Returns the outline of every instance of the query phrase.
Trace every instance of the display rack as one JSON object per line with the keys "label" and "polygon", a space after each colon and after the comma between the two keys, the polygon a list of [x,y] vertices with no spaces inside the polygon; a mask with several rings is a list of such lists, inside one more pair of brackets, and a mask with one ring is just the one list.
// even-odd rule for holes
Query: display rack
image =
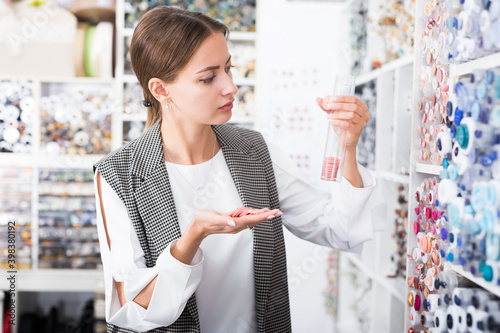
{"label": "display rack", "polygon": [[[424,59],[419,59],[420,50],[422,39],[422,29],[416,26],[415,31],[415,66],[413,75],[414,81],[413,101],[412,104],[413,113],[411,129],[412,133],[410,179],[409,194],[410,198],[413,198],[417,189],[422,183],[422,182],[430,177],[436,177],[439,181],[439,176],[444,166],[422,163],[418,157],[416,151],[420,145],[417,142],[419,135],[416,127],[421,124],[420,120],[421,114],[417,107],[418,97],[420,94],[418,86],[419,85],[420,67],[424,63]],[[453,88],[459,79],[470,74],[476,69],[490,69],[500,66],[500,51],[492,54],[459,64],[449,64],[449,99],[455,107],[456,96]],[[482,288],[494,295],[500,298],[500,288],[492,283],[487,282],[481,277],[474,276],[469,272],[464,270],[462,266],[449,264],[445,258],[441,258],[444,272],[454,272],[458,278],[459,286],[465,285]],[[408,223],[408,253],[419,246],[416,242],[415,232],[413,230],[413,223]],[[421,320],[419,315],[414,326],[409,322],[409,318],[412,311],[412,307],[405,303],[405,332],[409,332],[410,327],[416,327]],[[416,5],[418,16],[424,16],[424,7],[429,4],[421,0],[417,0]],[[407,277],[415,276],[415,264],[411,265],[408,259],[407,270]],[[411,199],[409,206],[409,215],[417,209],[418,205],[415,199]],[[405,294],[412,292],[418,293],[420,291],[410,288],[407,284]],[[415,212],[409,221],[415,220]],[[421,307],[420,313],[423,311]]]}
{"label": "display rack", "polygon": [[[341,271],[348,269],[348,265],[352,264],[365,276],[371,281],[370,287],[371,295],[369,309],[364,327],[359,327],[359,323],[353,322],[352,307],[352,296],[347,294],[348,288],[341,287],[340,294],[338,331],[348,327],[356,331],[356,326],[363,332],[365,328],[371,332],[400,332],[404,325],[403,321],[405,298],[405,280],[401,277],[388,277],[392,264],[390,258],[396,247],[395,241],[391,238],[394,228],[394,219],[397,200],[397,187],[401,185],[408,185],[410,181],[408,173],[410,166],[410,134],[407,130],[410,126],[411,114],[408,109],[408,98],[412,91],[413,56],[408,56],[394,61],[379,68],[356,78],[356,86],[360,87],[372,82],[376,85],[376,109],[375,166],[369,170],[377,181],[375,192],[374,196],[381,198],[384,202],[378,202],[373,212],[374,224],[376,231],[374,239],[365,243],[361,254],[341,253]],[[347,284],[350,277],[343,275],[341,284]]]}

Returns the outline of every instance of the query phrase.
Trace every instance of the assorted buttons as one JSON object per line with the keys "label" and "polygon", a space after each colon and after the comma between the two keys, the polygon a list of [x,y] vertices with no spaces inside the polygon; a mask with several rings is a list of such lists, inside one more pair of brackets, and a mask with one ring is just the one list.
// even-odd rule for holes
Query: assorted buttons
{"label": "assorted buttons", "polygon": [[398,197],[397,199],[398,205],[395,211],[395,217],[394,232],[392,236],[395,242],[396,251],[391,256],[391,260],[392,266],[388,274],[389,277],[396,277],[398,276],[404,279],[406,278],[406,266],[407,240],[408,214],[408,198],[407,200],[408,187],[403,185],[398,185]]}
{"label": "assorted buttons", "polygon": [[33,82],[25,80],[18,80],[6,81],[0,81],[0,152],[9,152],[23,154],[28,154],[32,152],[33,125],[33,121],[36,110],[35,101],[33,97]]}
{"label": "assorted buttons", "polygon": [[196,0],[177,0],[163,1],[127,0],[124,5],[125,15],[125,25],[130,28],[134,28],[145,13],[149,10],[159,5],[173,5],[191,11],[200,11],[215,19],[223,22],[228,26],[231,31],[255,31],[256,1],[252,0],[226,1]]}
{"label": "assorted buttons", "polygon": [[335,316],[338,312],[338,304],[339,276],[338,277],[339,270],[339,251],[333,249],[329,251],[327,261],[327,288],[323,291],[324,301],[325,306],[328,313]]}
{"label": "assorted buttons", "polygon": [[460,1],[446,6],[446,11],[443,15],[447,36],[444,40],[444,46],[440,52],[440,56],[443,62],[447,62],[458,63],[478,58],[500,50],[500,36],[499,32],[500,22],[500,6],[497,1],[474,1]]}
{"label": "assorted buttons", "polygon": [[0,168],[0,198],[0,218],[4,224],[0,231],[0,267],[4,270],[10,270],[8,259],[8,237],[7,222],[14,217],[16,225],[16,269],[29,269],[32,267],[31,248],[32,240],[31,233],[32,213],[31,206],[33,173],[31,168]]}
{"label": "assorted buttons", "polygon": [[391,1],[380,3],[380,8],[368,20],[369,38],[375,38],[379,40],[381,48],[369,50],[369,56],[371,56],[371,67],[375,68],[394,60],[404,56],[413,54],[414,27],[415,21],[414,17],[415,9],[415,1]]}
{"label": "assorted buttons", "polygon": [[367,55],[367,39],[368,5],[366,1],[362,0],[353,0],[350,5],[350,30],[350,56],[345,58],[350,59],[351,75],[358,76],[364,72],[363,65]]}
{"label": "assorted buttons", "polygon": [[449,67],[448,62],[444,62],[439,56],[448,35],[445,28],[445,21],[441,18],[445,14],[446,6],[433,0],[425,4],[425,9],[417,19],[417,24],[422,33],[422,38],[417,49],[417,58],[421,64],[419,76],[417,102],[416,108],[420,114],[417,127],[418,137],[416,150],[419,163],[441,165],[443,157],[440,152],[447,151],[451,148],[442,133],[447,131],[446,122],[446,113],[449,109]]}
{"label": "assorted buttons", "polygon": [[112,96],[104,90],[84,89],[79,89],[73,92],[52,94],[40,97],[41,131],[41,150],[51,156],[67,154],[71,155],[98,154],[108,154],[111,150],[111,130]]}
{"label": "assorted buttons", "polygon": [[371,118],[361,133],[357,146],[357,162],[364,166],[371,169],[375,168],[375,153],[376,121],[376,85],[374,81],[357,88],[355,92],[355,96],[366,104]]}
{"label": "assorted buttons", "polygon": [[100,254],[96,224],[96,213],[93,178],[93,172],[88,170],[43,169],[39,172],[39,268],[50,269],[96,269],[101,267]]}

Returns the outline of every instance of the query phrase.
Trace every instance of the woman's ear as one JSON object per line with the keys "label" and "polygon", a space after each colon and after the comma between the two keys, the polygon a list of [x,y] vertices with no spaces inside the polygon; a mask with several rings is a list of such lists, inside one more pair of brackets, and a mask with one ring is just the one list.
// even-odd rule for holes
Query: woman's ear
{"label": "woman's ear", "polygon": [[151,78],[148,83],[148,86],[151,93],[155,98],[156,99],[162,104],[166,101],[170,101],[171,100],[170,95],[167,88],[166,87],[166,83],[162,80],[158,78]]}

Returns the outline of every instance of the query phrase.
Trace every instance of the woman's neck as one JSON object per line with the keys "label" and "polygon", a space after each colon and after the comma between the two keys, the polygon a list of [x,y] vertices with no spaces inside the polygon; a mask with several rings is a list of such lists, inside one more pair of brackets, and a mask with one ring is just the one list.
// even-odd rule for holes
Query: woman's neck
{"label": "woman's neck", "polygon": [[220,147],[213,130],[210,125],[198,124],[189,124],[176,122],[164,119],[161,124],[161,131],[165,160],[178,164],[187,165],[199,164],[209,160],[214,157],[215,153]]}

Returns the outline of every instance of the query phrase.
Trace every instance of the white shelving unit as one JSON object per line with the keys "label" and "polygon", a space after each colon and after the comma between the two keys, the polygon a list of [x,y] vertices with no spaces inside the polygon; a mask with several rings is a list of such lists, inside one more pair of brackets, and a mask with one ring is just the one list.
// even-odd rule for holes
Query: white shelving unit
{"label": "white shelving unit", "polygon": [[[420,63],[416,63],[413,75],[414,79],[414,88],[412,108],[413,117],[411,128],[412,133],[410,178],[409,197],[409,221],[412,221],[412,212],[416,207],[416,201],[413,199],[415,191],[422,181],[431,177],[436,177],[439,181],[439,175],[443,168],[442,166],[438,165],[425,164],[420,162],[415,151],[418,145],[416,141],[418,137],[416,126],[420,123],[419,119],[420,115],[416,107],[419,94],[418,86],[420,71]],[[449,69],[450,87],[449,92],[450,100],[455,105],[454,85],[460,77],[465,76],[473,72],[474,69],[487,69],[500,66],[500,51],[493,54],[460,64],[450,64]],[[450,264],[446,261],[444,265],[444,270],[455,272],[459,278],[462,277],[476,285],[481,287],[495,295],[500,297],[500,288],[490,283],[486,282],[483,278],[474,276],[469,272],[464,271],[462,266]],[[413,225],[409,223],[407,232],[408,238],[408,248],[410,253],[413,248],[417,247],[413,230]],[[421,35],[420,29],[416,26],[415,33],[415,54],[419,54]],[[410,307],[405,302],[405,333],[410,328],[408,320]],[[423,0],[417,0],[416,5],[417,13],[423,12],[423,9],[426,4]],[[410,276],[410,264],[407,264],[407,276]],[[407,285],[405,295],[412,290]]]}
{"label": "white shelving unit", "polygon": [[[385,65],[373,71],[356,78],[357,87],[373,82],[376,90],[376,110],[375,167],[371,172],[377,180],[377,184],[375,196],[381,197],[381,201],[373,213],[375,221],[376,234],[374,239],[364,244],[362,253],[358,255],[350,253],[340,253],[342,258],[340,271],[348,269],[348,265],[352,264],[364,275],[371,280],[370,312],[366,315],[369,321],[370,332],[401,332],[404,325],[403,321],[405,298],[405,280],[400,277],[392,278],[388,276],[391,265],[390,257],[396,250],[395,240],[391,238],[395,228],[394,224],[396,218],[395,211],[397,203],[397,187],[401,185],[408,185],[410,181],[408,173],[410,164],[410,136],[409,131],[411,119],[411,115],[408,111],[408,96],[412,91],[413,56],[408,56]],[[355,323],[345,321],[352,321],[352,296],[347,294],[348,288],[342,288],[339,292],[339,320],[337,329],[341,332],[348,327],[353,331],[357,331]],[[342,276],[344,280],[349,279],[349,276]],[[341,280],[341,285],[349,282]]]}

